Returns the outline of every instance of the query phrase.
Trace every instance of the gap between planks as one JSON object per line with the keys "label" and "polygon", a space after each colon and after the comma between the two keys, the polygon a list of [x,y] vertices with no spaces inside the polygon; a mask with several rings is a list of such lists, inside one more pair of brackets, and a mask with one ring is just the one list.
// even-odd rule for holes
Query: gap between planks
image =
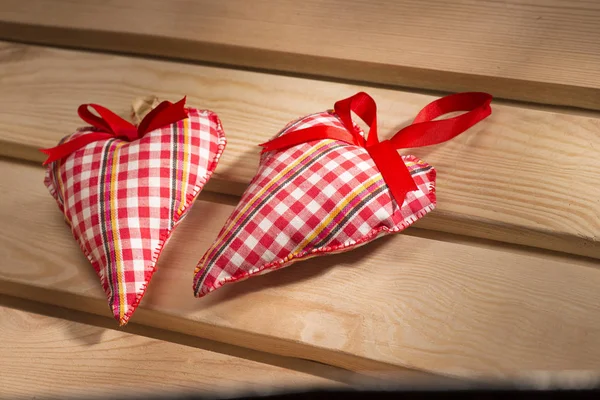
{"label": "gap between planks", "polygon": [[324,364],[302,359],[287,357],[260,351],[172,331],[139,324],[134,322],[122,327],[116,325],[113,318],[49,304],[30,300],[24,298],[0,294],[0,307],[7,309],[14,309],[51,318],[66,320],[73,323],[93,326],[103,331],[109,330],[120,332],[124,334],[142,336],[153,340],[180,345],[193,351],[217,353],[227,357],[246,360],[250,363],[257,363],[270,365],[274,367],[296,372],[300,375],[313,375],[316,382],[336,382],[340,384],[349,384],[365,379],[353,372]]}
{"label": "gap between planks", "polygon": [[[0,154],[40,161],[43,155],[36,149],[55,145],[60,138],[82,125],[75,112],[78,104],[90,102],[100,103],[124,115],[128,113],[134,98],[155,95],[172,101],[188,94],[188,104],[217,112],[222,120],[228,139],[227,148],[213,177],[207,186],[207,190],[240,195],[257,169],[259,150],[257,144],[269,139],[288,122],[303,115],[329,108],[338,99],[366,89],[379,103],[379,125],[384,137],[409,122],[423,106],[435,98],[426,95],[236,70],[14,44],[1,43],[0,55],[5,73],[0,81],[3,96],[0,100]],[[428,148],[405,150],[432,164],[438,171],[438,208],[417,225],[423,228],[478,237],[600,258],[600,148],[597,144],[600,119],[493,104],[493,115],[450,142]]]}
{"label": "gap between planks", "polygon": [[150,0],[119,1],[97,4],[59,0],[5,0],[0,5],[0,38],[54,45],[65,45],[214,62],[359,80],[371,82],[448,91],[479,90],[493,92],[499,97],[545,103],[600,109],[600,79],[596,73],[600,67],[600,42],[593,39],[600,36],[600,8],[586,0],[536,2],[520,0],[507,3],[489,0],[452,2],[446,1],[391,0],[367,4],[360,0],[304,1],[254,1],[251,6],[242,0],[226,0],[219,2],[174,0],[167,3]]}
{"label": "gap between planks", "polygon": [[[194,266],[215,237],[232,209],[231,205],[199,200],[166,247],[147,293],[132,322],[286,356],[309,359],[367,374],[412,369],[460,377],[505,376],[528,370],[596,369],[600,359],[600,318],[595,318],[600,310],[600,271],[596,260],[497,247],[490,243],[475,245],[401,234],[381,239],[352,252],[307,260],[276,272],[224,287],[202,299],[193,298],[191,286]],[[27,164],[0,160],[0,189],[3,193],[0,215],[3,227],[0,234],[0,293],[106,316],[110,315],[105,296],[92,269],[72,238],[55,203],[42,184],[43,170]]]}
{"label": "gap between planks", "polygon": [[200,393],[241,393],[251,390],[263,392],[310,388],[344,387],[346,382],[355,382],[354,374],[328,366],[307,361],[282,357],[134,324],[124,329],[114,329],[114,321],[102,317],[0,295],[0,346],[2,373],[0,377],[0,397],[20,398],[90,395],[111,396]]}

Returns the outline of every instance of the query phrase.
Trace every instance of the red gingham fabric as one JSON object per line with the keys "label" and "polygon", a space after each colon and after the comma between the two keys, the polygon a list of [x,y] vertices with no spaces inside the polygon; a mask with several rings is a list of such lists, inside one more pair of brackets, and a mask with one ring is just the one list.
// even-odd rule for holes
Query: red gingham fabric
{"label": "red gingham fabric", "polygon": [[[350,250],[384,235],[401,231],[435,208],[435,170],[428,164],[412,156],[402,157],[419,189],[408,193],[402,205],[396,203],[371,157],[364,148],[331,139],[306,142],[284,150],[263,153],[257,173],[211,247],[205,254],[195,270],[194,293],[198,298],[226,284],[284,267],[294,262],[314,256]],[[276,136],[318,125],[328,125],[343,128],[343,124],[335,113],[331,111],[307,116],[289,125]],[[364,136],[359,127],[355,126],[356,131]]]}
{"label": "red gingham fabric", "polygon": [[[71,227],[73,235],[98,275],[114,316],[121,325],[126,324],[138,305],[155,270],[158,257],[173,231],[186,215],[195,199],[215,169],[226,142],[223,130],[217,115],[209,111],[188,108],[188,118],[148,133],[140,139],[130,142],[114,139],[92,142],[64,159],[48,164],[45,183]],[[64,141],[89,132],[91,128],[84,128],[62,140]]]}

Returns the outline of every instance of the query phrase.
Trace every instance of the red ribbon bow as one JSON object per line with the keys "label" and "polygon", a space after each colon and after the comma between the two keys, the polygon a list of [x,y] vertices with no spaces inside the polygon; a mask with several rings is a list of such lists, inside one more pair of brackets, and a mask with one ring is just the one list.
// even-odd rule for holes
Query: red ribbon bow
{"label": "red ribbon bow", "polygon": [[[187,118],[187,112],[185,108],[186,96],[175,104],[168,101],[164,101],[146,115],[137,127],[133,124],[125,120],[106,108],[96,104],[83,104],[78,107],[78,114],[81,119],[97,129],[51,148],[39,150],[49,156],[42,165],[50,163],[63,158],[92,142],[113,138],[117,138],[128,141],[133,141],[142,137],[147,133],[178,121]],[[93,108],[99,116],[94,115],[88,108]]]}
{"label": "red ribbon bow", "polygon": [[[376,103],[368,94],[361,92],[353,96],[335,103],[334,110],[343,123],[346,129],[329,126],[317,126],[288,133],[262,144],[263,152],[282,149],[314,140],[331,139],[338,140],[365,148],[370,155],[398,204],[402,204],[407,193],[418,189],[408,169],[397,151],[398,149],[428,146],[448,141],[471,127],[491,114],[492,95],[480,92],[471,92],[454,94],[436,100],[424,107],[418,114],[413,123],[397,132],[391,139],[380,142],[377,133]],[[351,114],[351,110],[371,128],[365,138],[354,129]],[[467,111],[463,115],[437,121],[432,121],[445,114],[459,111]]]}

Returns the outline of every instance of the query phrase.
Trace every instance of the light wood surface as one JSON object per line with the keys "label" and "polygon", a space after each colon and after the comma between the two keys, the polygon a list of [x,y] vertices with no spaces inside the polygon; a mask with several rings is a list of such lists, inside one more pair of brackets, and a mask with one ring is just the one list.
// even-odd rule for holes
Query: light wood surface
{"label": "light wood surface", "polygon": [[320,75],[388,84],[447,91],[478,90],[489,91],[500,97],[530,101],[600,109],[600,4],[589,0],[513,0],[509,1],[475,0],[450,1],[390,0],[371,2],[360,0],[304,0],[257,0],[250,2],[243,0],[172,0],[167,2],[156,0],[85,2],[69,0],[5,0],[0,3],[0,38],[165,56]]}
{"label": "light wood surface", "polygon": [[[60,138],[83,124],[75,112],[79,104],[93,102],[106,106],[127,117],[135,98],[157,95],[163,99],[176,100],[188,94],[188,105],[215,110],[221,118],[228,138],[227,148],[207,189],[240,195],[256,171],[259,151],[257,144],[267,140],[291,120],[303,115],[329,108],[337,100],[366,89],[379,103],[379,124],[382,137],[386,137],[408,123],[420,109],[436,97],[382,89],[226,69],[2,43],[0,47],[1,68],[0,87],[0,154],[40,161],[43,155],[37,148],[54,146]],[[600,258],[600,147],[597,143],[600,130],[600,119],[568,114],[546,112],[494,104],[492,116],[462,135],[442,145],[403,151],[417,155],[438,169],[438,209],[417,224],[424,228],[499,240]]]}
{"label": "light wood surface", "polygon": [[96,326],[32,313],[0,305],[0,398],[62,398],[69,397],[86,398],[99,396],[105,398],[154,396],[159,394],[173,396],[189,393],[206,394],[245,393],[249,390],[265,391],[312,387],[328,387],[341,384],[316,376],[243,358]]}
{"label": "light wood surface", "polygon": [[[211,242],[232,209],[234,200],[211,194],[196,204],[165,249],[147,294],[131,322],[157,327],[282,355],[309,359],[368,373],[408,367],[444,374],[467,376],[478,374],[497,376],[528,370],[596,369],[600,362],[600,272],[597,261],[463,239],[436,235],[425,237],[402,234],[380,239],[353,252],[305,261],[279,271],[224,287],[202,299],[193,298],[191,286],[194,266]],[[0,219],[0,293],[109,316],[109,310],[95,274],[73,240],[54,202],[41,183],[43,173],[39,167],[2,160],[0,164]]]}

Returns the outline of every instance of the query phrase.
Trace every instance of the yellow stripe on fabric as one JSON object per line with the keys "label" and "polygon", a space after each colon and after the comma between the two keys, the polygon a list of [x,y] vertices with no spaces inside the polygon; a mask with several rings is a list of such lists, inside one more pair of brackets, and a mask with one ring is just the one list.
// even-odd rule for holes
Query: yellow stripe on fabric
{"label": "yellow stripe on fabric", "polygon": [[364,184],[357,187],[340,203],[336,205],[334,209],[313,231],[309,236],[304,239],[290,254],[292,255],[301,250],[324,230],[344,208],[358,196],[373,185],[382,180],[381,174],[377,174],[365,182]]}
{"label": "yellow stripe on fabric", "polygon": [[123,270],[121,255],[119,229],[118,231],[117,216],[116,191],[115,187],[117,178],[119,162],[119,149],[127,142],[120,142],[115,148],[113,156],[111,172],[110,197],[111,217],[111,224],[114,247],[116,265],[115,265],[119,291],[120,319],[122,320],[124,316],[124,298],[125,292],[122,274]]}
{"label": "yellow stripe on fabric", "polygon": [[178,215],[182,213],[186,203],[186,194],[188,182],[187,181],[188,175],[189,151],[190,153],[189,144],[189,137],[188,133],[189,127],[189,119],[183,119],[183,140],[184,144],[182,149],[183,153],[183,171],[181,191],[180,204],[178,211]]}
{"label": "yellow stripe on fabric", "polygon": [[54,173],[55,177],[57,178],[58,188],[60,191],[63,201],[63,206],[65,206],[64,204],[65,194],[63,190],[64,190],[64,185],[63,183],[61,174],[60,169],[62,165],[62,159],[60,159],[56,161],[56,167]]}
{"label": "yellow stripe on fabric", "polygon": [[[278,183],[281,178],[298,165],[323,147],[333,142],[335,140],[323,140],[306,153],[289,165],[273,179],[272,179],[270,183],[261,189],[252,199],[247,202],[245,207],[227,227],[227,229],[223,231],[221,237],[225,237],[236,224],[239,220],[258,199],[273,186]],[[213,250],[215,245],[220,245],[217,241],[208,251],[209,253]]]}

